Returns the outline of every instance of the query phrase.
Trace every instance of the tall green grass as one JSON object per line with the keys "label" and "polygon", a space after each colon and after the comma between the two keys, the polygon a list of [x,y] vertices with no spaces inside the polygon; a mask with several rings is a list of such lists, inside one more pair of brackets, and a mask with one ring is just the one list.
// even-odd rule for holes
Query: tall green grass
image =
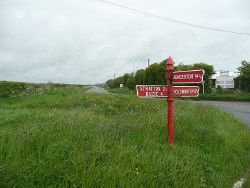
{"label": "tall green grass", "polygon": [[119,95],[86,94],[82,92],[87,88],[73,87],[66,92],[33,96],[27,96],[16,98],[1,98],[0,104],[0,187],[126,187],[230,187],[244,172],[250,162],[250,134],[243,124],[228,114],[214,108],[200,105],[196,106],[186,101],[175,101],[174,121],[175,125],[175,145],[169,147],[167,143],[166,116],[166,100],[139,99],[133,96]]}

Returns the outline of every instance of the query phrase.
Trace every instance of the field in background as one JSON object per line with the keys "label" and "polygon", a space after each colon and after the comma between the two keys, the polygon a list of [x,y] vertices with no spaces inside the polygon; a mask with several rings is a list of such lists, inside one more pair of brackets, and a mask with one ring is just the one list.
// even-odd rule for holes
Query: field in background
{"label": "field in background", "polygon": [[0,187],[29,187],[38,186],[43,187],[52,186],[63,187],[67,186],[72,187],[138,187],[142,186],[147,187],[230,187],[245,171],[250,163],[250,134],[243,124],[231,116],[212,107],[202,106],[196,106],[186,101],[175,101],[175,145],[171,147],[167,145],[166,130],[166,100],[139,99],[130,95],[117,95],[85,94],[86,87],[78,86],[55,85],[51,84],[38,87],[42,88],[40,94],[33,94],[27,90],[27,94],[4,97],[0,97]]}

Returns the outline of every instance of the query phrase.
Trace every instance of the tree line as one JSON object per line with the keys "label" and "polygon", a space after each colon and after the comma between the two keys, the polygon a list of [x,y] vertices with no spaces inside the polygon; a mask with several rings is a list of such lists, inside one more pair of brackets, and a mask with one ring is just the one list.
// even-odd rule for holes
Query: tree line
{"label": "tree line", "polygon": [[[147,68],[138,70],[134,73],[126,73],[122,76],[107,81],[106,84],[107,85],[112,88],[116,88],[120,87],[120,84],[123,84],[123,86],[128,88],[132,90],[134,90],[136,85],[144,84],[145,85],[165,85],[166,83],[166,75],[165,77],[166,69],[165,71],[166,64],[166,60],[163,60],[162,62],[149,65]],[[174,66],[174,70],[177,71],[195,70],[202,69],[205,71],[204,80],[205,91],[210,93],[212,86],[212,82],[209,78],[215,73],[213,65],[211,65],[204,63],[194,63],[196,64],[188,65],[180,64],[176,66]],[[201,88],[201,84],[199,84],[200,86]]]}
{"label": "tree line", "polygon": [[242,61],[241,64],[242,64],[238,69],[240,73],[238,77],[235,78],[235,87],[246,92],[250,92],[250,62],[244,61]]}
{"label": "tree line", "polygon": [[[165,75],[166,71],[165,69],[166,65],[166,60],[163,60],[162,62],[149,65],[147,68],[138,70],[134,73],[126,73],[122,76],[106,81],[106,85],[112,88],[119,88],[121,83],[123,86],[128,88],[134,90],[136,85],[141,85],[139,84],[148,85],[166,85],[166,79]],[[205,71],[204,78],[204,85],[206,94],[212,92],[212,85],[214,85],[213,81],[209,78],[215,73],[213,65],[211,65],[204,63],[195,63],[191,65],[180,64],[174,67],[174,71],[180,71],[195,70],[202,69]],[[234,79],[235,89],[239,89],[246,92],[250,92],[250,62],[242,61],[241,64],[242,64],[238,69],[240,73],[239,76]],[[198,85],[202,88],[202,83]]]}

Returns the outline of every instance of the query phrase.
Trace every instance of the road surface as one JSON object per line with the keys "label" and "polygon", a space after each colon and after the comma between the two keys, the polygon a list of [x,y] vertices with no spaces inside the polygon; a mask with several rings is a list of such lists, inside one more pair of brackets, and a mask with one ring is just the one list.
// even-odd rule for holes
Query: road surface
{"label": "road surface", "polygon": [[194,103],[198,103],[206,105],[212,105],[217,107],[227,112],[228,112],[232,113],[235,117],[239,119],[244,123],[245,123],[248,128],[250,128],[250,102],[230,102],[212,101],[194,101]]}
{"label": "road surface", "polygon": [[109,92],[103,88],[95,86],[92,87],[92,88],[86,91],[86,93],[101,93],[108,94]]}

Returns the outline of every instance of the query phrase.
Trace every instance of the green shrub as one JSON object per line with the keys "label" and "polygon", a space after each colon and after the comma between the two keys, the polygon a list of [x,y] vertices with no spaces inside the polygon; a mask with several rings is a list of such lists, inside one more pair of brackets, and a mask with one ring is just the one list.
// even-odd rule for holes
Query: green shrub
{"label": "green shrub", "polygon": [[223,89],[220,85],[216,88],[216,92],[219,93],[223,93]]}
{"label": "green shrub", "polygon": [[66,91],[71,87],[77,87],[79,86],[75,86],[71,85],[71,86],[64,84],[54,84],[50,83],[46,84],[38,84],[26,83],[16,82],[12,82],[2,81],[4,82],[0,82],[0,98],[19,97],[31,95],[41,95],[50,94],[50,95],[58,93],[62,93]]}
{"label": "green shrub", "polygon": [[24,93],[26,89],[26,85],[25,83],[11,82],[7,82],[3,81],[5,82],[0,82],[0,97],[5,97],[5,98],[7,97],[16,96],[16,95]]}

